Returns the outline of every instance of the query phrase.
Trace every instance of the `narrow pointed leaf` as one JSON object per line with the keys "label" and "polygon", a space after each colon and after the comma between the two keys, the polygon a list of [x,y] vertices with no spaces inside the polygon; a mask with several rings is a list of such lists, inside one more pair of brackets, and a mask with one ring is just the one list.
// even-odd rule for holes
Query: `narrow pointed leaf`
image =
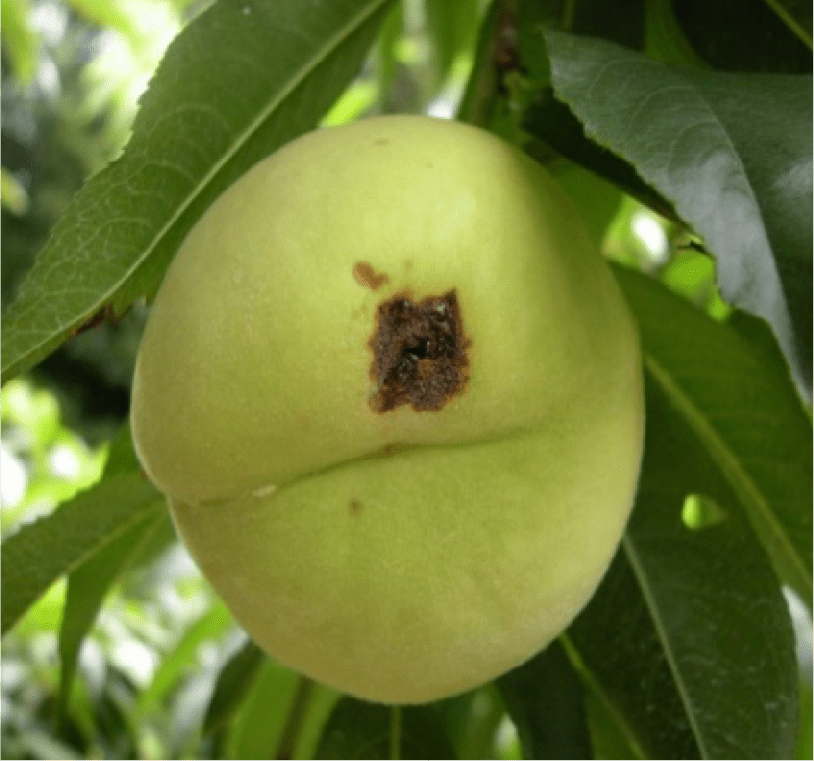
{"label": "narrow pointed leaf", "polygon": [[[455,759],[454,750],[445,732],[441,716],[431,704],[399,707],[370,703],[346,697],[338,702],[331,715],[314,758],[327,759],[341,758],[372,759],[402,758],[407,759]],[[394,711],[400,712],[400,716],[394,717]]]}
{"label": "narrow pointed leaf", "polygon": [[811,421],[801,403],[779,351],[768,329],[760,320],[736,312],[736,329],[716,322],[649,279],[625,269],[616,268],[621,286],[639,321],[645,353],[646,366],[694,432],[708,457],[713,460],[737,498],[737,506],[749,519],[770,556],[781,579],[808,601],[812,596],[812,442]]}
{"label": "narrow pointed leaf", "polygon": [[[675,15],[694,48],[710,65],[719,70],[749,72],[758,71],[787,73],[811,71],[811,3],[802,4],[795,0],[717,0],[711,3],[705,0],[674,0]],[[737,34],[733,33],[733,22],[736,18]]]}
{"label": "narrow pointed leaf", "polygon": [[59,636],[60,679],[58,713],[60,720],[64,719],[76,669],[78,653],[83,640],[95,622],[107,592],[119,576],[130,564],[144,544],[167,518],[166,513],[148,512],[112,541],[90,556],[69,575],[67,592]]}
{"label": "narrow pointed leaf", "polygon": [[173,649],[164,655],[149,684],[139,696],[133,710],[134,717],[141,722],[150,712],[160,712],[167,709],[161,702],[179,682],[185,672],[194,670],[199,665],[198,656],[202,643],[208,639],[218,639],[232,623],[232,619],[224,603],[217,599],[199,619],[186,630]]}
{"label": "narrow pointed leaf", "polygon": [[2,632],[8,631],[34,602],[60,577],[75,570],[89,558],[146,518],[147,514],[155,515],[166,507],[164,499],[140,472],[110,476],[62,505],[53,513],[21,527],[19,531],[3,541],[0,562],[2,570]]}
{"label": "narrow pointed leaf", "polygon": [[[658,384],[648,380],[648,445],[638,499],[622,548],[599,591],[568,632],[590,680],[615,710],[626,731],[649,758],[788,758],[794,746],[797,712],[794,643],[786,604],[762,549],[734,506],[736,498]],[[692,530],[681,521],[685,495],[697,493],[713,498],[725,513],[721,522]]]}
{"label": "narrow pointed leaf", "polygon": [[320,3],[247,0],[215,3],[198,16],[171,44],[144,98],[124,155],[90,180],[79,193],[34,264],[4,319],[3,381],[34,365],[71,335],[99,319],[116,318],[136,299],[153,295],[180,241],[209,204],[252,165],[304,131],[310,130],[356,74],[391,0],[326,0]]}
{"label": "narrow pointed leaf", "polygon": [[811,388],[812,306],[812,146],[810,136],[812,119],[811,76],[795,75],[731,74],[670,66],[606,42],[547,31],[546,38],[551,64],[551,82],[556,96],[570,107],[592,140],[628,162],[651,188],[672,203],[678,215],[701,235],[717,258],[719,283],[724,299],[768,321],[808,396]]}
{"label": "narrow pointed leaf", "polygon": [[478,17],[478,7],[477,0],[425,0],[425,7],[428,33],[437,84],[443,84],[457,55],[468,48],[472,44],[476,32]]}
{"label": "narrow pointed leaf", "polygon": [[248,692],[265,657],[264,653],[249,639],[228,661],[218,676],[207,710],[203,725],[203,734],[210,734],[222,728],[231,718]]}
{"label": "narrow pointed leaf", "polygon": [[[567,633],[585,681],[616,718],[621,732],[643,756],[669,758],[786,757],[793,751],[796,717],[796,663],[788,610],[777,579],[743,503],[743,488],[706,435],[713,425],[758,461],[756,447],[776,439],[771,412],[743,417],[737,426],[739,406],[753,407],[757,395],[783,413],[783,383],[773,383],[771,370],[761,377],[747,360],[750,346],[730,326],[717,324],[642,276],[619,271],[620,281],[642,324],[647,372],[647,415],[646,450],[636,505],[620,550],[594,598]],[[687,525],[686,499],[694,495],[715,506],[714,520]],[[704,402],[704,387],[725,382],[730,394],[718,394],[718,416],[687,404],[688,397]],[[755,469],[746,456],[740,474]],[[674,377],[663,371],[675,361],[678,367]],[[720,356],[705,356],[708,345]]]}
{"label": "narrow pointed leaf", "polygon": [[288,719],[289,711],[303,677],[266,657],[262,663],[237,713],[229,734],[227,745],[229,758],[253,759],[276,758]]}
{"label": "narrow pointed leaf", "polygon": [[592,750],[581,684],[561,644],[555,640],[543,651],[526,663],[499,678],[497,685],[509,713],[517,729],[524,752],[524,757],[531,759],[579,759],[592,757]]}

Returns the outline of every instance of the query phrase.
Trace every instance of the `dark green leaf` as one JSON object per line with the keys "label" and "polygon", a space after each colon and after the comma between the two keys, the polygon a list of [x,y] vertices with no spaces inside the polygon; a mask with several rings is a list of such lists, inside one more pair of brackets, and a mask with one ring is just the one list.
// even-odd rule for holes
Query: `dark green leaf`
{"label": "dark green leaf", "polygon": [[814,756],[814,695],[812,689],[811,661],[809,661],[807,668],[800,676],[799,682],[800,708],[800,727],[794,754],[792,757],[798,759],[807,759]]}
{"label": "dark green leaf", "polygon": [[725,299],[769,321],[799,380],[810,397],[812,332],[812,207],[811,78],[806,76],[736,75],[671,67],[608,43],[551,32],[546,34],[555,94],[568,105],[583,124],[587,135],[631,164],[650,186],[671,201],[678,215],[705,238],[707,247],[716,255],[720,288]]}
{"label": "dark green leaf", "polygon": [[797,3],[780,0],[673,0],[676,17],[696,51],[710,64],[719,70],[734,71],[801,73],[811,71],[811,4],[807,3],[807,11]]}
{"label": "dark green leaf", "polygon": [[148,512],[117,537],[88,558],[69,575],[67,591],[59,638],[60,678],[58,714],[61,722],[65,718],[69,696],[76,670],[77,657],[82,641],[94,623],[106,594],[119,575],[127,568],[143,546],[167,518],[165,513]]}
{"label": "dark green leaf", "polygon": [[623,196],[618,188],[594,174],[567,160],[561,159],[547,163],[547,168],[571,198],[578,209],[580,217],[591,233],[597,245],[601,245],[608,228],[619,212]]}
{"label": "dark green leaf", "polygon": [[735,321],[740,330],[716,322],[645,277],[621,268],[616,269],[621,286],[639,321],[647,369],[665,391],[737,497],[738,509],[747,516],[770,556],[780,577],[806,601],[812,598],[812,436],[811,423],[790,380],[786,366],[766,327],[754,318],[741,314]]}
{"label": "dark green leaf", "polygon": [[606,39],[637,50],[642,47],[644,39],[645,15],[644,0],[616,0],[610,3],[605,0],[577,0],[569,4],[571,13],[564,20],[564,30],[577,34]]}
{"label": "dark green leaf", "polygon": [[[643,758],[643,751],[634,744],[631,738],[625,735],[626,728],[614,708],[607,702],[602,700],[600,696],[592,689],[586,689],[585,694],[585,704],[590,728],[593,751],[592,758],[603,759],[628,759]],[[566,637],[562,637],[560,641],[568,641]]]}
{"label": "dark green leaf", "polygon": [[128,145],[122,157],[91,179],[77,196],[29,272],[16,301],[9,306],[4,323],[3,381],[33,365],[83,326],[121,313],[135,300],[153,295],[181,239],[212,201],[252,165],[298,135],[311,129],[356,73],[391,0],[327,0],[317,3],[246,0],[214,4],[193,21],[171,44],[143,101]]}
{"label": "dark green leaf", "polygon": [[[647,370],[647,415],[646,448],[636,505],[621,548],[594,598],[569,630],[568,637],[587,685],[611,712],[630,745],[642,756],[667,758],[786,757],[793,747],[796,717],[796,669],[788,610],[777,580],[747,518],[741,479],[756,471],[757,450],[771,461],[771,444],[783,442],[766,407],[784,416],[783,384],[772,384],[771,370],[764,377],[748,359],[749,345],[731,328],[714,322],[642,275],[618,271],[626,294],[641,322]],[[685,506],[690,496],[698,494],[718,508],[720,519],[692,528],[685,522]],[[723,452],[740,465],[736,474],[727,465]],[[706,393],[719,407],[713,411],[705,410]],[[729,393],[714,395],[711,388],[722,383]],[[721,431],[721,439],[710,439],[710,430]]]}
{"label": "dark green leaf", "polygon": [[523,665],[497,679],[497,685],[518,732],[524,752],[524,757],[531,759],[572,759],[591,758],[592,750],[581,684],[560,642],[554,641],[542,652]]}
{"label": "dark green leaf", "polygon": [[601,177],[637,199],[668,219],[677,219],[675,211],[669,201],[645,183],[632,166],[616,155],[586,137],[581,124],[565,104],[555,99],[551,90],[547,88],[537,95],[524,115],[523,126],[530,134],[529,142],[524,146],[525,151],[539,162],[547,166],[552,165],[557,154],[566,158]]}
{"label": "dark green leaf", "polygon": [[806,0],[763,0],[777,15],[797,36],[810,50],[812,46],[812,4]]}
{"label": "dark green leaf", "polygon": [[181,677],[198,665],[198,655],[202,642],[217,639],[232,625],[232,619],[224,603],[218,599],[183,635],[171,651],[165,654],[150,683],[145,690],[140,693],[138,700],[132,712],[135,719],[139,722],[152,712],[162,712],[162,701],[178,683]]}
{"label": "dark green leaf", "polygon": [[377,55],[377,65],[378,85],[381,98],[386,98],[396,77],[397,69],[397,47],[403,33],[403,8],[401,2],[397,2],[391,8],[382,24],[378,42],[376,49]]}
{"label": "dark green leaf", "polygon": [[687,39],[675,16],[671,0],[646,0],[646,24],[644,52],[650,56],[666,63],[707,68],[702,60]]}
{"label": "dark green leaf", "polygon": [[229,720],[248,692],[265,657],[263,653],[250,639],[242,646],[228,661],[219,675],[208,706],[203,725],[203,734],[210,734],[223,727]]}
{"label": "dark green leaf", "polygon": [[647,603],[623,550],[619,550],[597,592],[563,638],[569,646],[592,701],[599,704],[609,725],[603,734],[621,738],[632,751],[634,758],[662,758],[691,759],[700,757],[700,752],[679,692],[671,672],[666,650],[648,610]]}
{"label": "dark green leaf", "polygon": [[447,736],[455,750],[455,757],[463,759],[487,759],[504,757],[499,746],[499,729],[507,713],[500,695],[493,682],[475,690],[438,701],[432,705],[441,715]]}
{"label": "dark green leaf", "polygon": [[454,759],[454,751],[445,733],[441,716],[432,705],[396,707],[370,703],[347,697],[340,700],[330,717],[315,757],[322,759],[349,758],[360,759]]}
{"label": "dark green leaf", "polygon": [[[788,758],[794,745],[796,716],[796,668],[787,607],[764,556],[734,507],[736,498],[656,382],[648,382],[648,445],[637,504],[621,551],[596,596],[569,632],[588,673],[649,757],[676,758]],[[724,521],[695,531],[682,523],[682,509],[687,493],[710,494],[727,513]]]}
{"label": "dark green leaf", "polygon": [[264,659],[235,717],[227,743],[230,758],[247,759],[277,758],[281,738],[288,722],[290,709],[303,677],[268,659]]}
{"label": "dark green leaf", "polygon": [[3,542],[0,561],[2,568],[2,632],[8,631],[34,602],[63,574],[72,572],[89,558],[115,540],[137,523],[165,508],[164,499],[139,472],[108,477],[64,504],[51,514],[26,525]]}
{"label": "dark green leaf", "polygon": [[478,0],[425,0],[427,31],[431,49],[434,73],[438,84],[443,84],[457,55],[468,48],[474,40],[478,17]]}
{"label": "dark green leaf", "polygon": [[483,21],[480,26],[475,47],[475,55],[472,70],[460,104],[456,118],[474,125],[484,127],[490,123],[496,109],[498,100],[498,92],[501,80],[496,61],[499,54],[504,27],[509,16],[508,6],[511,0],[495,0],[490,5]]}
{"label": "dark green leaf", "polygon": [[110,442],[110,448],[104,470],[104,475],[109,476],[127,473],[139,472],[141,467],[134,449],[129,424],[124,424]]}

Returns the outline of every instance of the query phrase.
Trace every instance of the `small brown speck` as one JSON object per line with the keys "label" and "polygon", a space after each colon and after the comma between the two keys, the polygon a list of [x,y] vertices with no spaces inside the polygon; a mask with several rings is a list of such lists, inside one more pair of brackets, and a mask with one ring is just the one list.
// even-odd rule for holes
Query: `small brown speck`
{"label": "small brown speck", "polygon": [[353,516],[357,516],[361,513],[363,506],[361,502],[355,499],[352,499],[349,504],[349,513]]}
{"label": "small brown speck", "polygon": [[353,276],[356,282],[363,287],[369,288],[374,291],[378,289],[382,285],[389,282],[389,277],[383,273],[377,273],[373,267],[367,262],[356,262],[353,267]]}

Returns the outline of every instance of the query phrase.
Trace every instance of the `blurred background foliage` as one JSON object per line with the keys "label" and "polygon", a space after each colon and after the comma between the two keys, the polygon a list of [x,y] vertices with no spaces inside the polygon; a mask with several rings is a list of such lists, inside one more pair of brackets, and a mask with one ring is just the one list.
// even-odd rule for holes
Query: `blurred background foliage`
{"label": "blurred background foliage", "polygon": [[[319,737],[339,696],[326,688],[302,682],[254,650],[199,574],[165,522],[108,598],[91,634],[81,645],[77,675],[70,696],[60,695],[58,639],[66,586],[56,583],[2,642],[2,754],[7,758],[309,757],[320,752]],[[7,306],[52,227],[84,180],[117,156],[127,140],[140,98],[163,52],[176,33],[209,3],[195,0],[2,0],[2,303]],[[2,390],[2,530],[6,536],[22,523],[50,511],[100,477],[112,437],[126,418],[132,369],[147,309],[137,305],[115,324],[107,322],[72,339],[26,376],[8,383]],[[359,77],[323,119],[325,124],[339,124],[373,113],[422,113],[452,117],[461,103],[474,56],[477,28],[487,8],[485,0],[455,0],[457,24],[431,0],[404,0],[393,9]],[[720,320],[730,312],[716,290],[713,259],[699,251],[691,233],[562,158],[549,165],[572,196],[588,198],[586,221],[607,255],[655,275],[672,289]],[[517,734],[492,685],[441,704],[448,725],[461,728],[454,740],[458,757],[520,758]],[[811,613],[796,602],[792,606],[799,639],[804,723],[798,756],[811,758]],[[523,82],[518,82],[502,118],[505,132],[519,129],[511,114],[512,98],[523,99]],[[292,736],[291,720],[300,723]]]}

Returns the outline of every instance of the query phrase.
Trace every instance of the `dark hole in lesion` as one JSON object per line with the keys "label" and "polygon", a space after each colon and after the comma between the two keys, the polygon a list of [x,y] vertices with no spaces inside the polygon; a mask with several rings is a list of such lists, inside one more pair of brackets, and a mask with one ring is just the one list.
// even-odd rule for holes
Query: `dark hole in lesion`
{"label": "dark hole in lesion", "polygon": [[427,342],[425,341],[415,346],[413,346],[407,349],[407,353],[411,356],[419,359],[426,358],[427,354]]}

